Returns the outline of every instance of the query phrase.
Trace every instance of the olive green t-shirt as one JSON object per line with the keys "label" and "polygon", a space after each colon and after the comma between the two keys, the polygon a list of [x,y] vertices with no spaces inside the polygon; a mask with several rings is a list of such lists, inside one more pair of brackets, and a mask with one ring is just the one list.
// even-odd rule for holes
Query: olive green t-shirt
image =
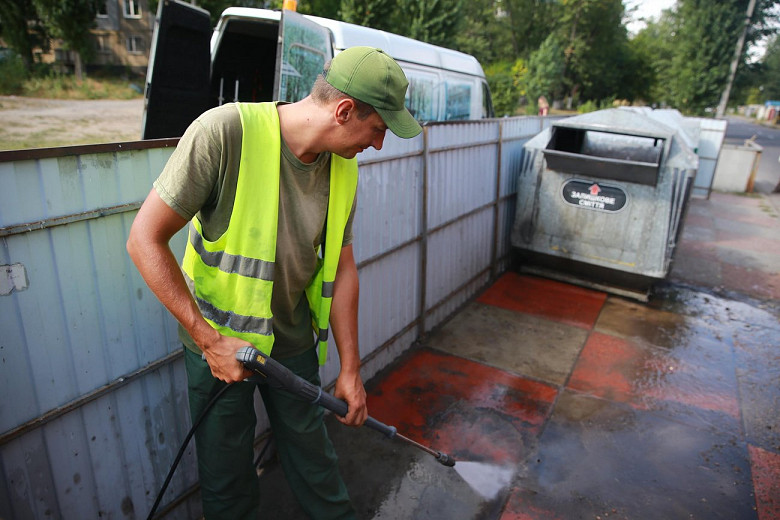
{"label": "olive green t-shirt", "polygon": [[[313,163],[307,164],[300,161],[282,140],[280,172],[280,194],[276,260],[271,308],[274,318],[273,325],[275,340],[272,356],[278,358],[290,357],[301,353],[314,345],[310,314],[304,291],[316,268],[318,248],[322,241],[329,193],[330,152],[321,153]],[[154,185],[159,196],[178,214],[188,220],[197,215],[201,222],[204,237],[212,242],[227,230],[234,202],[242,148],[242,129],[239,112],[234,103],[206,111],[189,126]],[[183,343],[194,352],[201,352],[181,325],[178,333]],[[355,207],[354,203],[345,230],[343,246],[352,243],[352,224]],[[255,145],[262,149],[263,142]]]}

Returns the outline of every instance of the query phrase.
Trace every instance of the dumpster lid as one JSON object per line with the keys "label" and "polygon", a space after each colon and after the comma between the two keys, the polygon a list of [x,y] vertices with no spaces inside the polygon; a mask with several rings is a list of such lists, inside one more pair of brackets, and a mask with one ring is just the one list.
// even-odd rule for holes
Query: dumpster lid
{"label": "dumpster lid", "polygon": [[639,113],[617,109],[599,111],[573,117],[552,123],[550,139],[543,151],[548,167],[553,170],[574,174],[624,181],[653,186],[657,185],[662,160],[667,157],[674,133],[672,129]]}
{"label": "dumpster lid", "polygon": [[[673,129],[677,130],[676,136],[681,140],[692,150],[697,150],[700,137],[700,125],[696,120],[692,121],[688,118],[685,118],[677,109],[651,109],[647,107],[642,107],[646,110],[640,112],[648,117],[660,122]],[[633,108],[623,107],[624,110],[630,110]]]}
{"label": "dumpster lid", "polygon": [[591,130],[602,132],[632,135],[651,138],[670,139],[676,134],[675,129],[645,115],[631,110],[607,109],[571,117],[554,122],[552,126]]}

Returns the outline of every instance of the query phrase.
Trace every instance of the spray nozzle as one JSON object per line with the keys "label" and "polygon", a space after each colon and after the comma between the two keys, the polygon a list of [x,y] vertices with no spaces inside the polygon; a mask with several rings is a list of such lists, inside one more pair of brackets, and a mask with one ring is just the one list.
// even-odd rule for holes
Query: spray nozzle
{"label": "spray nozzle", "polygon": [[442,452],[437,452],[436,460],[443,465],[449,467],[454,467],[456,463],[454,459],[447,454]]}

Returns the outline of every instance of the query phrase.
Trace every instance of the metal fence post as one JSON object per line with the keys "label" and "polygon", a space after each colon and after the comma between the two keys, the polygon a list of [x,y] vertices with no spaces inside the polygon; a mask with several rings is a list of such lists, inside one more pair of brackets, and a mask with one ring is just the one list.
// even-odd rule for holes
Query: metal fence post
{"label": "metal fence post", "polygon": [[420,306],[418,332],[418,339],[424,338],[426,332],[427,290],[427,266],[428,232],[428,198],[429,176],[429,133],[430,127],[423,125],[423,159],[422,186],[420,245]]}
{"label": "metal fence post", "polygon": [[502,171],[503,141],[503,132],[504,122],[499,120],[497,148],[496,146],[497,159],[496,184],[495,197],[493,203],[494,208],[493,237],[490,266],[491,280],[495,279],[497,276],[498,249],[499,247],[498,243],[501,238],[499,229],[500,211]]}

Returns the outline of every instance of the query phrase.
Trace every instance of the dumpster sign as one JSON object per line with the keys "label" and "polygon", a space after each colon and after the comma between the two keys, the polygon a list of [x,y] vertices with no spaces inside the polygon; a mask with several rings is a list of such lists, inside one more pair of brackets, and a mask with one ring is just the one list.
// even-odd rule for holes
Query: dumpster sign
{"label": "dumpster sign", "polygon": [[593,182],[578,180],[569,180],[563,185],[562,192],[563,199],[568,203],[581,208],[609,212],[617,212],[624,208],[628,200],[628,195],[623,189],[616,187]]}

